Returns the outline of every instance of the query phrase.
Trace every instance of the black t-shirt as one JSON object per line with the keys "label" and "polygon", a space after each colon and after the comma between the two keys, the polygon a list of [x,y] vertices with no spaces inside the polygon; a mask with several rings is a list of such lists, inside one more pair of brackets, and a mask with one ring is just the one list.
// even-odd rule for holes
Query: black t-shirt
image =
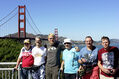
{"label": "black t-shirt", "polygon": [[50,46],[51,45],[48,46],[47,44],[47,55],[46,66],[50,67],[59,66],[60,68],[60,59],[61,51],[65,50],[64,49],[64,45],[62,45],[58,42],[55,42],[54,45]]}

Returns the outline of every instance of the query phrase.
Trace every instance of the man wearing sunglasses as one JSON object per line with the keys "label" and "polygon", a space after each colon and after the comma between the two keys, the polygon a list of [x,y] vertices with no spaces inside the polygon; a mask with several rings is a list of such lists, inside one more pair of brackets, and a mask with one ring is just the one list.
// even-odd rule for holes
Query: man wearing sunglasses
{"label": "man wearing sunglasses", "polygon": [[65,79],[76,79],[76,74],[78,70],[79,66],[78,59],[79,55],[79,51],[76,46],[76,48],[74,48],[72,47],[72,43],[70,39],[64,39],[64,43],[65,49],[63,52],[63,56],[62,59],[63,59],[60,70],[62,70],[62,72],[64,67],[64,72]]}
{"label": "man wearing sunglasses", "polygon": [[46,79],[57,79],[58,77],[58,71],[60,67],[60,58],[61,52],[64,48],[64,46],[60,44],[58,44],[60,43],[55,40],[55,35],[51,33],[48,35],[48,41],[49,43],[47,45],[47,53],[46,66]]}
{"label": "man wearing sunglasses", "polygon": [[21,74],[22,79],[27,79],[31,78],[31,68],[34,62],[34,59],[32,55],[32,49],[33,47],[31,45],[30,39],[25,39],[24,42],[24,46],[21,50],[20,54],[18,58],[16,66],[13,68],[18,69],[18,67],[22,59],[22,63]]}

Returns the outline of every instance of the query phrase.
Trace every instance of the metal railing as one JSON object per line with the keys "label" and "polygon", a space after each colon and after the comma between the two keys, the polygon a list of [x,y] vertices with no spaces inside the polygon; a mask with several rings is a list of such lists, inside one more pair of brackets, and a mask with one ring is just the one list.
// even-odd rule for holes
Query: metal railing
{"label": "metal railing", "polygon": [[18,67],[18,71],[14,70],[14,66],[16,65],[16,62],[0,62],[0,79],[20,79],[20,67]]}

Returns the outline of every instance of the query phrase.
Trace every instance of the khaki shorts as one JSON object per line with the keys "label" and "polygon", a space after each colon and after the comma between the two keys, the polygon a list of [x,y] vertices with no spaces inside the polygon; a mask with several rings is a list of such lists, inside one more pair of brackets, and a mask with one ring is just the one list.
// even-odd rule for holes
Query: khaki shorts
{"label": "khaki shorts", "polygon": [[119,79],[119,77],[113,78],[115,77],[107,77],[101,74],[100,75],[100,79]]}

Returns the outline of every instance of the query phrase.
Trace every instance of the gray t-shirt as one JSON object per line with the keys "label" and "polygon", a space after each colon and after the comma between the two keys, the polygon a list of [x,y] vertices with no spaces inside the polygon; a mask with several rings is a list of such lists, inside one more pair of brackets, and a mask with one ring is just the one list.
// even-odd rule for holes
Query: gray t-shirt
{"label": "gray t-shirt", "polygon": [[59,42],[55,42],[54,45],[50,46],[51,45],[47,46],[47,57],[46,66],[49,67],[60,66],[60,59],[61,51],[65,50],[64,49],[64,46],[59,44]]}

